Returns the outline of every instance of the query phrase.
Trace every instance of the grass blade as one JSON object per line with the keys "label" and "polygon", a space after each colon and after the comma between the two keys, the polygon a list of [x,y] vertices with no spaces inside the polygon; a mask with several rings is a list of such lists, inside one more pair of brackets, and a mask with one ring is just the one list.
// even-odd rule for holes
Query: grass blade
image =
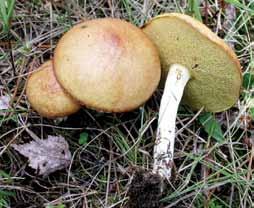
{"label": "grass blade", "polygon": [[9,22],[13,14],[15,2],[15,0],[9,0],[10,4],[8,6],[8,13],[7,16]]}
{"label": "grass blade", "polygon": [[190,11],[196,19],[202,22],[202,17],[200,12],[199,5],[200,4],[199,0],[188,0],[189,6]]}

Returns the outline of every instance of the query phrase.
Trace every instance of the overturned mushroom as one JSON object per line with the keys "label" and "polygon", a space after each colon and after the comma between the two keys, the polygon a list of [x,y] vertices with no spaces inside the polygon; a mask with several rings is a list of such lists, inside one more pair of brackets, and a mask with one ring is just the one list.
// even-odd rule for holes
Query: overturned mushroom
{"label": "overturned mushroom", "polygon": [[213,112],[221,112],[231,107],[237,100],[239,96],[242,78],[240,64],[235,54],[229,46],[221,39],[212,32],[204,25],[198,21],[186,15],[173,13],[158,16],[148,23],[142,30],[152,39],[159,49],[163,71],[163,76],[162,80],[165,84],[164,92],[162,97],[159,117],[158,138],[155,146],[154,159],[154,172],[157,172],[167,179],[170,177],[171,164],[173,157],[173,152],[175,132],[175,122],[177,110],[184,90],[183,102],[189,106],[194,110],[198,110],[202,108],[206,111]]}
{"label": "overturned mushroom", "polygon": [[[166,180],[170,180],[173,159],[175,136],[175,123],[178,107],[183,94],[183,102],[194,110],[198,110],[202,108],[206,111],[215,112],[223,111],[231,107],[237,100],[239,96],[242,79],[240,65],[238,60],[235,54],[225,42],[208,29],[205,25],[190,17],[185,15],[172,13],[158,16],[149,22],[143,27],[143,31],[152,39],[159,49],[162,66],[162,78],[161,85],[165,84],[160,106],[157,136],[154,149],[154,156],[153,173]],[[138,187],[136,184],[132,184],[131,188],[134,192],[139,193],[141,189],[150,192],[150,190]],[[146,207],[144,206],[139,206],[141,202],[137,196],[136,201],[136,207]],[[158,203],[153,207],[158,207]],[[158,181],[156,184],[161,185]],[[147,198],[147,205],[149,203]]]}
{"label": "overturned mushroom", "polygon": [[54,75],[52,61],[50,60],[40,66],[37,71],[32,73],[29,77],[27,82],[26,91],[27,96],[30,103],[33,108],[41,115],[45,117],[52,118],[61,117],[69,115],[76,112],[80,109],[80,105],[67,94],[64,91],[58,83]]}

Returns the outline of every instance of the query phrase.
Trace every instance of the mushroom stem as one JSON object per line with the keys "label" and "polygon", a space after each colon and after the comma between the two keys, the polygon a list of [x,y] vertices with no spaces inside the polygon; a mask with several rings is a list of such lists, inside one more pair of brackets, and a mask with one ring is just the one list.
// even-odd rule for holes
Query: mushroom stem
{"label": "mushroom stem", "polygon": [[176,118],[178,107],[182,97],[184,89],[186,84],[190,78],[190,75],[188,69],[178,64],[173,64],[170,68],[165,85],[164,92],[162,96],[159,112],[158,126],[156,139],[154,149],[154,157],[153,172],[158,174],[164,179],[168,180],[171,176],[171,172],[173,159],[175,138],[175,126]]}

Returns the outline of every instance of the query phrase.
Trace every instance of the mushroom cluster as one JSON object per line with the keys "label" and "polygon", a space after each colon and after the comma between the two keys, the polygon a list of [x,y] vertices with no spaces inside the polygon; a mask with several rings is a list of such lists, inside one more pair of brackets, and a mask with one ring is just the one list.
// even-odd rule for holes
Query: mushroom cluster
{"label": "mushroom cluster", "polygon": [[[129,207],[145,207],[140,199],[148,196],[143,192],[150,192],[154,184],[161,186],[160,180],[170,179],[173,160],[175,133],[175,123],[178,107],[181,100],[194,110],[202,109],[211,112],[221,112],[231,107],[238,100],[242,81],[241,66],[233,50],[221,39],[203,24],[187,15],[173,13],[156,16],[141,28],[135,26],[123,20],[108,18],[89,20],[76,25],[61,38],[54,52],[54,59],[44,64],[34,73],[29,77],[27,85],[27,95],[32,107],[42,115],[48,117],[55,117],[68,115],[75,112],[82,106],[105,112],[124,112],[132,110],[140,106],[148,100],[159,84],[164,87],[159,114],[157,134],[154,150],[154,160],[153,171],[148,174],[144,171],[138,174],[141,180],[135,180],[136,184],[132,184],[130,193],[137,198],[132,200],[134,205]],[[157,178],[160,182],[142,183],[142,179],[149,180],[149,178]],[[157,202],[152,203],[147,199],[148,207],[159,207]],[[156,190],[162,190],[158,186]]]}
{"label": "mushroom cluster", "polygon": [[141,29],[123,20],[111,18],[102,18],[93,20],[85,21],[75,26],[71,29],[60,39],[55,50],[53,61],[48,61],[29,77],[27,85],[27,96],[33,108],[43,116],[51,118],[61,116],[65,116],[75,112],[82,106],[105,112],[124,112],[132,110],[140,106],[148,100],[159,84],[161,73],[161,66],[158,51],[155,45]]}

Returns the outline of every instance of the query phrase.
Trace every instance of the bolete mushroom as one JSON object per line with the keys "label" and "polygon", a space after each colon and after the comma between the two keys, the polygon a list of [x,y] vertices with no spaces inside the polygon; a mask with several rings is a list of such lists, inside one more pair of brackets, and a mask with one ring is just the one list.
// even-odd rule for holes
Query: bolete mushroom
{"label": "bolete mushroom", "polygon": [[175,13],[171,13],[158,16],[149,22],[143,27],[143,31],[152,39],[159,49],[162,66],[162,80],[165,84],[164,92],[161,100],[161,104],[159,112],[159,122],[157,140],[154,151],[154,172],[157,172],[164,177],[170,179],[173,154],[175,131],[175,122],[178,106],[183,94],[183,102],[189,106],[194,110],[198,110],[202,108],[206,111],[213,112],[220,112],[232,107],[237,100],[240,92],[242,77],[240,64],[233,50],[221,39],[202,23],[189,16]]}
{"label": "bolete mushroom", "polygon": [[156,46],[152,42],[143,32],[141,29],[123,20],[110,18],[103,18],[86,21],[76,25],[61,38],[55,50],[54,57],[54,67],[56,78],[64,89],[73,97],[78,100],[80,104],[93,109],[106,112],[122,112],[129,111],[138,107],[147,101],[157,87],[160,79],[161,72],[159,56]]}
{"label": "bolete mushroom", "polygon": [[30,75],[27,81],[26,89],[26,93],[29,101],[32,107],[41,115],[48,118],[53,118],[66,116],[76,112],[80,109],[80,105],[72,98],[66,93],[64,91],[59,84],[56,79],[54,75],[53,69],[53,65],[51,59],[43,64],[34,72]]}
{"label": "bolete mushroom", "polygon": [[[154,155],[153,174],[161,177],[162,180],[169,180],[171,175],[175,138],[175,123],[178,107],[182,97],[183,102],[194,110],[198,110],[202,108],[206,111],[213,112],[221,112],[231,107],[237,101],[240,92],[242,77],[240,64],[233,50],[221,39],[208,28],[200,22],[186,15],[174,13],[157,16],[144,26],[143,30],[155,44],[159,50],[162,67],[162,74],[161,85],[165,85],[160,107],[159,114],[157,135],[154,150]],[[147,207],[151,207],[149,204],[151,199],[159,198],[150,194],[152,190],[146,187],[153,187],[154,190],[161,190],[155,186],[163,184],[158,181],[144,182],[141,181],[152,177],[150,173],[143,173],[142,178],[138,172],[137,177],[141,178],[138,184],[131,184],[131,194],[137,197],[130,199],[136,203],[133,207],[138,207],[142,202],[141,197],[146,198]],[[158,203],[152,202],[156,205],[152,207],[158,207]],[[137,194],[143,191],[142,196]],[[141,186],[145,184],[146,188]]]}

